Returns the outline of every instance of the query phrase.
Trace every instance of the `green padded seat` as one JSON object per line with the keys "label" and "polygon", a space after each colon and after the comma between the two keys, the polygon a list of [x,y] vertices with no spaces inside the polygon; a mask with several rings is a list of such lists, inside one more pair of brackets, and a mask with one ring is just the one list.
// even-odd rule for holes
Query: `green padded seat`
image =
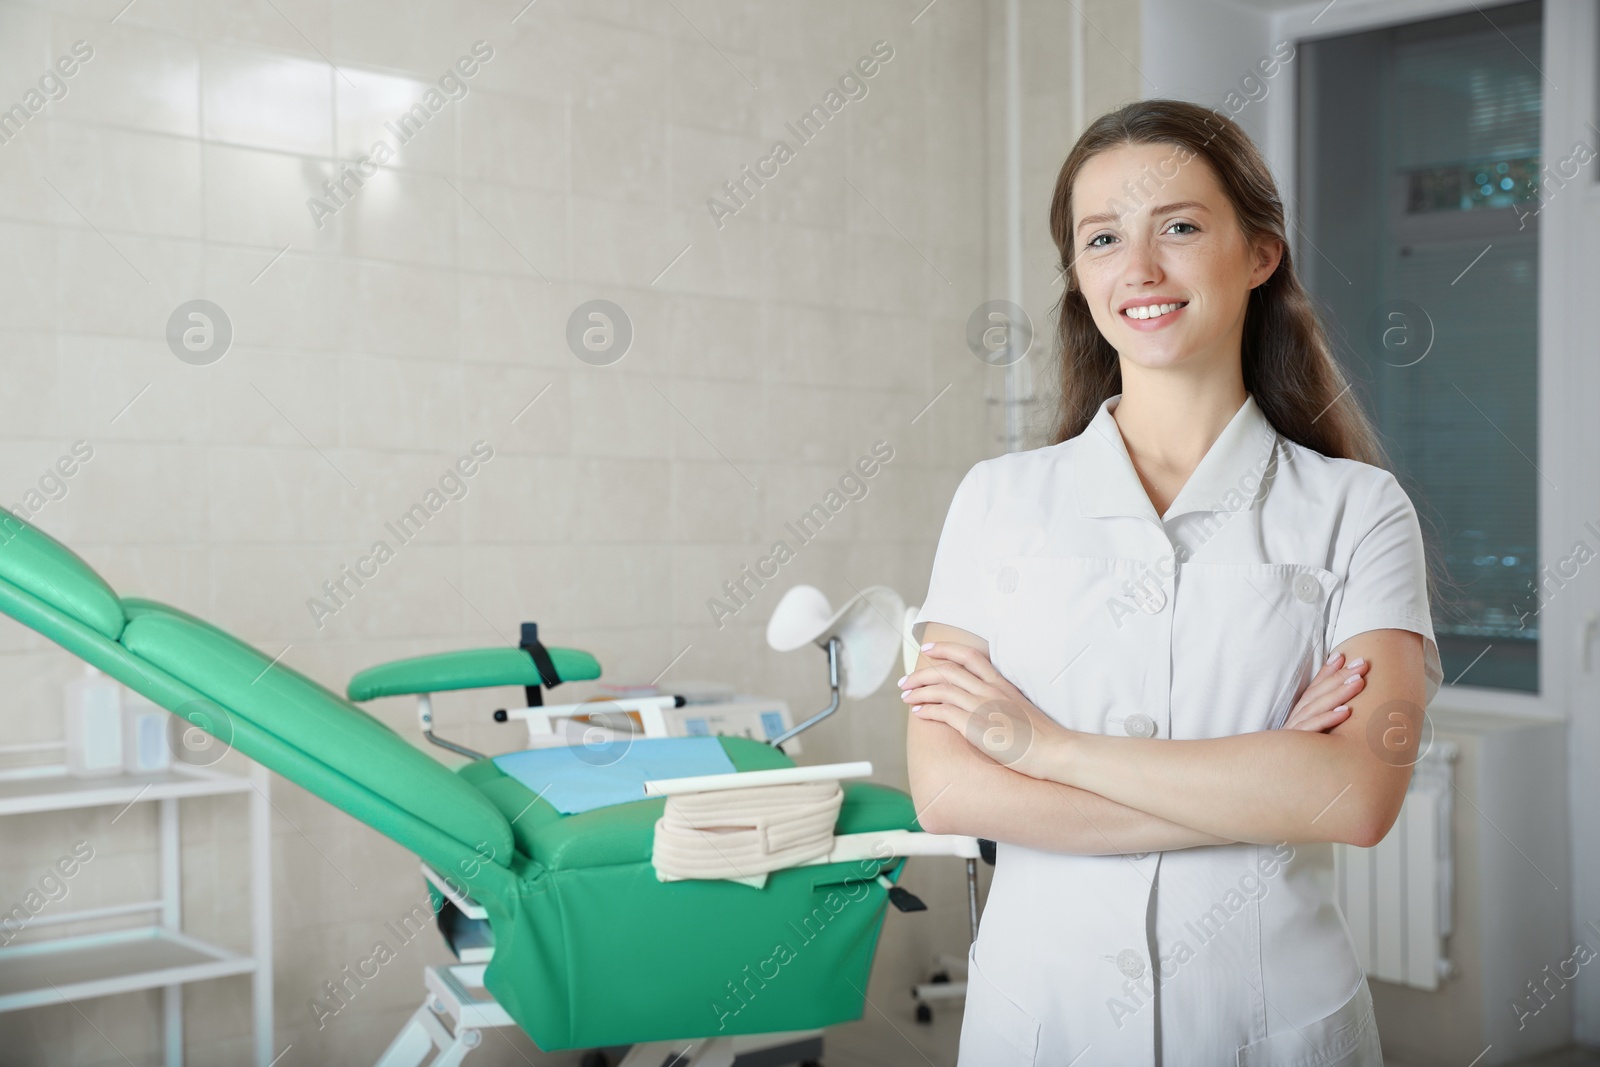
{"label": "green padded seat", "polygon": [[[511,823],[520,855],[529,857],[540,873],[518,885],[516,921],[494,915],[498,900],[486,899],[495,952],[484,981],[496,998],[546,1051],[655,1040],[820,1028],[859,1018],[889,893],[877,876],[898,882],[904,857],[803,865],[772,871],[761,889],[719,879],[660,882],[651,861],[655,823],[665,806],[663,797],[565,815],[485,759],[457,772],[491,799]],[[844,780],[845,795],[835,833],[918,828],[909,795],[866,781]],[[788,756],[764,742],[720,735],[718,739],[738,771],[793,766]]]}
{"label": "green padded seat", "polygon": [[[492,801],[510,823],[518,849],[550,870],[599,867],[651,861],[655,824],[664,812],[665,798],[654,798],[565,815],[488,759],[461,767],[457,773]],[[835,829],[836,834],[916,827],[911,798],[901,791],[864,781],[846,780],[840,783],[845,795]],[[794,767],[792,760],[770,744],[738,736],[717,736],[720,743],[738,772]]]}
{"label": "green padded seat", "polygon": [[[539,826],[531,832],[517,832],[522,820],[512,826],[522,850],[551,870],[598,867],[652,861],[655,822],[664,815],[665,797],[574,814]],[[910,828],[914,811],[907,795],[870,782],[842,781],[844,797],[834,833],[845,834],[878,830]],[[752,770],[735,762],[738,770]]]}
{"label": "green padded seat", "polygon": [[129,618],[120,643],[139,657],[181,678],[231,716],[238,716],[303,752],[314,752],[327,766],[422,820],[429,822],[471,849],[485,844],[503,864],[512,851],[512,835],[507,820],[483,794],[365,711],[281,662],[274,663],[260,651],[196,617],[153,600],[130,598],[123,602]]}
{"label": "green padded seat", "polygon": [[34,526],[0,507],[0,577],[111,640],[117,640],[125,623],[123,609],[115,592],[81,557]]}
{"label": "green padded seat", "polygon": [[[440,692],[500,686],[537,686],[543,683],[529,654],[519,648],[488,648],[453,651],[410,658],[379,665],[359,672],[348,682],[347,695],[351,700],[363,701],[390,696]],[[566,648],[546,649],[561,682],[597,680],[602,673],[598,661],[590,653]]]}

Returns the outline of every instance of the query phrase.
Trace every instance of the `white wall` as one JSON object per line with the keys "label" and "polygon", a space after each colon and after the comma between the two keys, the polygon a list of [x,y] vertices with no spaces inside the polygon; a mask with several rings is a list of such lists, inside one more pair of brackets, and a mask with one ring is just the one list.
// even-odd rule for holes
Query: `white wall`
{"label": "white wall", "polygon": [[[1541,217],[1540,307],[1541,407],[1549,416],[1542,428],[1539,444],[1543,471],[1560,488],[1541,502],[1541,548],[1549,562],[1570,558],[1578,542],[1595,546],[1600,489],[1593,475],[1593,457],[1600,453],[1600,421],[1593,417],[1600,384],[1593,320],[1593,294],[1600,290],[1600,262],[1594,251],[1600,239],[1600,20],[1594,4],[1552,0],[1545,5],[1544,69],[1547,74],[1544,143],[1545,166],[1571,180],[1549,183]],[[1568,767],[1572,886],[1565,895],[1572,920],[1572,939],[1600,950],[1600,837],[1596,832],[1595,813],[1600,810],[1600,783],[1594,771],[1600,760],[1600,727],[1595,714],[1600,698],[1596,620],[1600,605],[1600,587],[1590,566],[1571,576],[1569,564],[1557,568],[1565,581],[1545,623],[1547,653],[1542,649],[1542,684],[1569,725]],[[1593,963],[1581,968],[1572,989],[1576,1040],[1600,1047],[1600,970]],[[1575,147],[1587,148],[1587,164],[1574,165]]]}
{"label": "white wall", "polygon": [[[80,38],[95,54],[0,153],[0,367],[10,404],[0,428],[0,502],[15,504],[79,438],[94,455],[34,517],[129,595],[150,595],[201,615],[339,691],[355,670],[398,656],[514,640],[518,622],[537,619],[546,642],[591,650],[614,680],[714,678],[812,710],[826,702],[821,656],[768,654],[761,630],[784,586],[812,581],[836,600],[878,581],[920,598],[950,493],[969,465],[998,449],[984,395],[986,370],[962,341],[968,311],[992,294],[990,9],[975,2],[766,4],[542,1],[511,21],[521,4],[419,0],[401,8],[370,0],[85,0],[0,6],[0,101],[13,102]],[[420,997],[419,967],[446,958],[440,945],[418,945],[321,1031],[307,1002],[422,892],[414,861],[395,845],[282,780],[274,794],[278,1043],[299,1063],[369,1063]],[[139,808],[19,820],[0,829],[0,902],[17,898],[70,839],[91,839],[98,857],[73,886],[74,907],[154,895],[154,818]],[[7,1063],[146,1063],[156,1055],[158,998],[140,994],[0,1016]],[[244,948],[242,800],[185,806],[186,920],[196,932]],[[880,438],[896,458],[730,625],[718,630],[705,605]],[[338,160],[354,160],[477,39],[495,55],[402,153],[319,230],[306,207]],[[719,231],[704,204],[882,38],[896,51],[855,101]],[[0,734],[13,741],[54,740],[71,658],[18,624],[0,623]],[[936,915],[891,915],[870,996],[910,1017],[905,989],[935,948],[965,950],[966,921],[959,866],[934,867],[911,888],[948,905]],[[320,630],[306,604],[480,438],[495,458]],[[888,688],[805,735],[807,761],[870,757],[880,780],[904,785],[903,710]],[[241,1063],[248,1028],[245,981],[192,987],[187,998],[191,1063]],[[600,296],[626,308],[637,331],[631,351],[613,367],[586,366],[565,347],[566,318],[578,303]],[[199,296],[223,306],[235,330],[231,351],[209,367],[180,362],[163,337],[172,309]],[[514,692],[441,700],[439,732],[496,752],[517,742],[486,715]],[[1038,190],[1077,132],[1042,107],[1028,118]],[[1108,3],[1088,8],[1125,51],[1135,47],[1137,12]],[[1058,53],[1038,56],[1030,91],[1059,101]],[[1097,58],[1097,94],[1133,91],[1127,65]],[[522,1063],[532,1047],[491,1041],[475,1060]],[[373,710],[415,738],[412,707],[394,699]],[[1059,27],[1059,12],[1029,3],[1040,26]]]}
{"label": "white wall", "polygon": [[1265,142],[1265,121],[1260,101],[1274,89],[1275,76],[1264,76],[1259,63],[1272,52],[1271,18],[1265,12],[1248,6],[1216,0],[1141,0],[1143,96],[1180,98],[1216,107],[1231,115],[1258,144]]}

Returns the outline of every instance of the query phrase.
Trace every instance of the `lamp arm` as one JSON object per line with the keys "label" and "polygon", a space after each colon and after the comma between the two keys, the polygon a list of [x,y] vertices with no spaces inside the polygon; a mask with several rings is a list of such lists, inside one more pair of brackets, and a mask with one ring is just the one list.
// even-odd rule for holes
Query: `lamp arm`
{"label": "lamp arm", "polygon": [[840,688],[839,651],[842,646],[841,638],[832,635],[827,642],[826,651],[828,657],[829,679],[831,698],[829,705],[811,717],[768,741],[774,747],[779,747],[783,741],[787,740],[832,714],[840,705],[841,699]]}

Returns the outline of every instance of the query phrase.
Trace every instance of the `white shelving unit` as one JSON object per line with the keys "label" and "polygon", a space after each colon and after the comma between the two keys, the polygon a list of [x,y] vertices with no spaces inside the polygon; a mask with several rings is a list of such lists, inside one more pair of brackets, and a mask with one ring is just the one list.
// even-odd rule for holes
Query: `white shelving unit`
{"label": "white shelving unit", "polygon": [[[240,974],[252,975],[255,1067],[269,1067],[273,1059],[269,775],[256,764],[248,777],[181,763],[160,774],[75,778],[59,763],[0,769],[0,817],[92,807],[130,808],[137,803],[159,804],[159,899],[70,911],[47,908],[29,920],[24,930],[136,915],[150,915],[148,924],[98,933],[28,941],[0,949],[0,1012],[156,988],[163,989],[165,1064],[180,1067],[183,1061],[182,986],[186,983]],[[179,801],[232,793],[249,793],[251,924],[251,955],[244,955],[184,934],[181,917],[182,888]],[[61,743],[0,746],[0,758],[64,749]]]}

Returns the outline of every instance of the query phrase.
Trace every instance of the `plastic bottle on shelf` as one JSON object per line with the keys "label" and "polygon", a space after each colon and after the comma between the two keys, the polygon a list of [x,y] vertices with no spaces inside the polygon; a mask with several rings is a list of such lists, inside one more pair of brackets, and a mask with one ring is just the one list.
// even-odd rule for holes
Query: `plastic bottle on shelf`
{"label": "plastic bottle on shelf", "polygon": [[170,767],[171,759],[168,728],[173,719],[166,710],[133,690],[129,689],[121,693],[122,708],[123,766],[127,773],[135,775],[149,775],[163,773]]}
{"label": "plastic bottle on shelf", "polygon": [[66,763],[69,774],[80,777],[98,777],[120,774],[123,769],[123,726],[121,706],[121,685],[86,663],[84,676],[67,684],[65,692]]}

